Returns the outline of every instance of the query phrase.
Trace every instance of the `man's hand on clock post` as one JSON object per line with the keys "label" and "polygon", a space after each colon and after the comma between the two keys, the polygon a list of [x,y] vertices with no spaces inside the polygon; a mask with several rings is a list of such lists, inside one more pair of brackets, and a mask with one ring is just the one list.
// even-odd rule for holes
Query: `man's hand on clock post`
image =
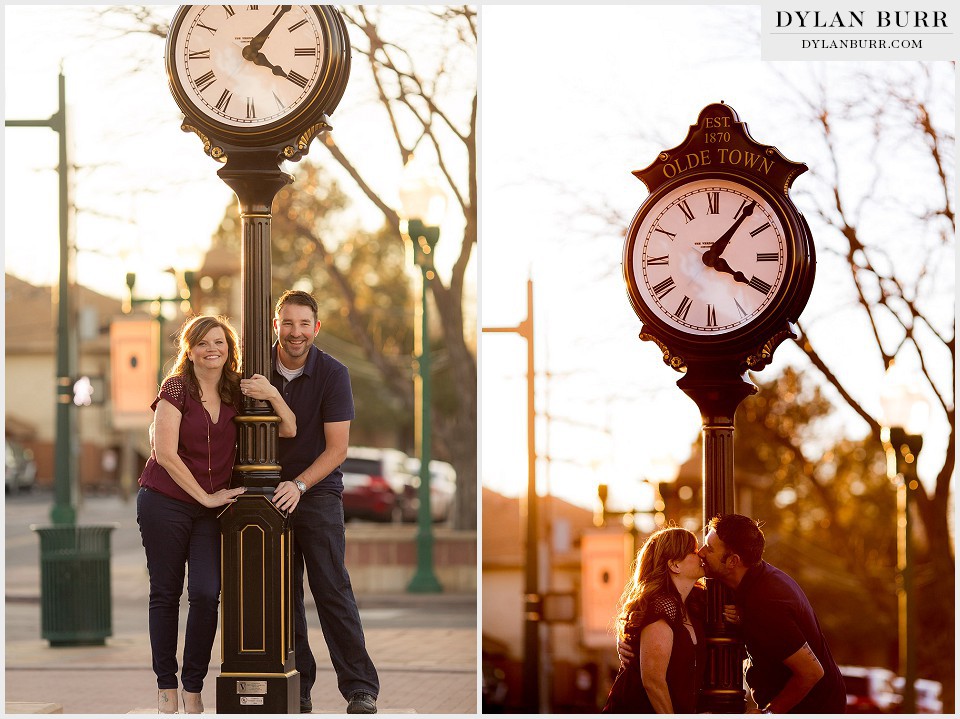
{"label": "man's hand on clock post", "polygon": [[751,215],[756,204],[755,202],[749,202],[743,209],[740,215],[729,229],[718,239],[711,245],[710,249],[706,251],[702,257],[702,260],[705,265],[723,271],[730,271],[717,267],[717,263],[722,253],[740,226],[747,217]]}
{"label": "man's hand on clock post", "polygon": [[273,502],[278,509],[287,512],[293,512],[298,505],[301,494],[300,490],[293,481],[281,481],[277,486],[274,492]]}

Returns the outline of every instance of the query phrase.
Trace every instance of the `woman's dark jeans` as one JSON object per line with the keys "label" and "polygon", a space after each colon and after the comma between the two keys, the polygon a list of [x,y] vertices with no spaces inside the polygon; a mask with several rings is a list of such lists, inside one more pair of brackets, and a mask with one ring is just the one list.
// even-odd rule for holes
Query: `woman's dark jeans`
{"label": "woman's dark jeans", "polygon": [[177,689],[177,649],[179,626],[179,612],[185,573],[188,566],[188,596],[189,606],[183,652],[182,686],[185,691],[200,693],[208,669],[212,647],[217,629],[220,586],[220,532],[215,510],[171,498],[152,490],[140,488],[137,499],[137,518],[146,555],[150,586],[149,611],[149,627],[154,669],[159,689]]}

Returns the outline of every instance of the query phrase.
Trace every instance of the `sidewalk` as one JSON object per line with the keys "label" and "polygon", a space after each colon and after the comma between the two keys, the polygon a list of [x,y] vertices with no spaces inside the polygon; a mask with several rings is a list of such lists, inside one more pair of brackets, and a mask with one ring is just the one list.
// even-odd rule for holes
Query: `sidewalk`
{"label": "sidewalk", "polygon": [[[6,617],[5,697],[8,713],[31,710],[11,703],[59,704],[67,714],[127,714],[136,710],[155,713],[156,682],[150,664],[150,649],[146,626],[148,589],[145,566],[132,506],[114,498],[86,499],[77,524],[121,523],[112,540],[111,565],[113,632],[105,646],[52,648],[40,636],[39,543],[29,524],[45,524],[50,503],[9,497],[6,506]],[[459,594],[417,595],[401,594],[358,596],[367,646],[379,673],[381,685],[378,707],[381,714],[400,713],[476,714],[479,710],[477,662],[476,597]],[[307,592],[311,644],[317,656],[318,676],[312,694],[314,713],[343,713],[346,703],[339,693],[311,598]],[[210,714],[215,706],[215,678],[219,672],[219,633],[202,696]],[[185,624],[185,599],[181,612],[181,624]]]}

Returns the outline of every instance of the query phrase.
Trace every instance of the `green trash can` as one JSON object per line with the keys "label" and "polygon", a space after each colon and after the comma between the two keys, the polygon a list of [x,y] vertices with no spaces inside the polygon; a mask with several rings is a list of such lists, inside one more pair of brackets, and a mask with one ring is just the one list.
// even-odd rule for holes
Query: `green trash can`
{"label": "green trash can", "polygon": [[107,637],[112,635],[112,614],[110,568],[110,537],[117,524],[85,526],[66,525],[58,526],[30,526],[40,537],[41,597],[41,636],[53,646],[104,645]]}

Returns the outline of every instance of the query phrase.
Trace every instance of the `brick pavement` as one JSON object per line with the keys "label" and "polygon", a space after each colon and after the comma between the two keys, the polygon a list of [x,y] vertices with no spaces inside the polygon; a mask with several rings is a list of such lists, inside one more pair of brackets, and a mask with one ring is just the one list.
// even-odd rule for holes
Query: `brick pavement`
{"label": "brick pavement", "polygon": [[[85,714],[127,713],[136,708],[149,707],[155,695],[155,679],[150,666],[149,644],[146,636],[127,635],[109,637],[106,646],[51,648],[41,639],[8,640],[6,648],[6,702],[50,702],[62,705],[66,713]],[[377,666],[381,681],[380,713],[410,713],[475,714],[477,709],[476,631],[471,629],[413,629],[374,627],[366,630],[368,648]],[[318,677],[312,696],[316,712],[342,712],[344,704],[318,628],[311,627],[311,643],[317,653]],[[213,662],[203,692],[205,704],[209,707],[215,706],[215,677],[220,667]],[[24,604],[7,605],[7,624],[24,619]]]}
{"label": "brick pavement", "polygon": [[[10,522],[28,521],[21,508],[6,506],[7,521],[5,646],[5,697],[8,713],[37,708],[18,703],[58,703],[67,714],[120,714],[151,710],[156,695],[147,632],[147,583],[142,548],[125,539],[115,544],[111,557],[113,634],[102,647],[51,647],[40,636],[39,571],[36,558],[26,559],[24,549],[37,545],[36,537],[11,531]],[[358,596],[368,648],[380,675],[381,689],[378,705],[381,713],[475,714],[479,711],[477,622],[476,601],[473,595],[451,594],[427,595],[377,595]],[[346,704],[336,688],[336,681],[308,592],[311,644],[317,654],[318,676],[312,697],[315,713],[343,713]],[[202,696],[210,714],[215,704],[215,678],[219,671],[217,645]],[[180,621],[185,622],[185,602]]]}

